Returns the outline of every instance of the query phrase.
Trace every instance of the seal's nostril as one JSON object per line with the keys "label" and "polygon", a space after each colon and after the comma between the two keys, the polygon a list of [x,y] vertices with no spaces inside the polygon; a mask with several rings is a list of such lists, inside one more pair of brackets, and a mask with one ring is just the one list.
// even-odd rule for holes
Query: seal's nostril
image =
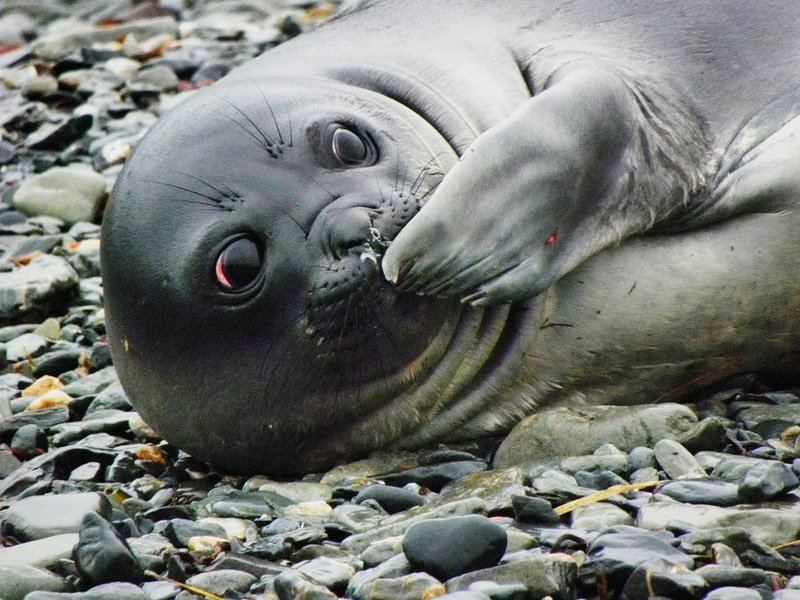
{"label": "seal's nostril", "polygon": [[359,207],[341,212],[330,225],[329,236],[331,253],[338,259],[344,258],[356,249],[363,249],[369,242],[372,236],[371,232],[372,224],[369,213],[366,209]]}

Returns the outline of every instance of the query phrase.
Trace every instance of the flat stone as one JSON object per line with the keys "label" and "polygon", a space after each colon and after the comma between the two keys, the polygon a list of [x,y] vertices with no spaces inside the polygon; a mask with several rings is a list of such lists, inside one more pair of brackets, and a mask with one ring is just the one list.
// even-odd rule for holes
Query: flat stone
{"label": "flat stone", "polygon": [[410,564],[416,569],[426,572],[440,580],[446,580],[471,571],[489,568],[497,565],[505,552],[509,540],[504,529],[486,517],[474,515],[419,521],[406,530],[402,544],[403,550]]}
{"label": "flat stone", "polygon": [[336,487],[352,478],[373,478],[380,475],[415,468],[418,464],[418,459],[415,454],[408,452],[387,452],[385,453],[377,453],[369,458],[336,467],[328,472],[321,478],[320,483],[331,487]]}
{"label": "flat stone", "polygon": [[484,502],[486,512],[491,515],[499,512],[506,514],[512,511],[514,495],[525,495],[524,483],[526,478],[523,471],[519,466],[501,469],[493,469],[469,474],[449,484],[442,489],[438,498],[430,502],[430,506],[434,506],[466,499],[479,499]]}
{"label": "flat stone", "polygon": [[355,568],[348,564],[326,557],[317,557],[297,567],[296,570],[313,583],[323,586],[328,589],[339,595],[344,594],[349,581],[356,572]]}
{"label": "flat stone", "polygon": [[634,520],[625,510],[611,504],[604,502],[598,502],[577,508],[572,511],[572,528],[581,529],[588,531],[601,531],[617,525],[631,525]]}
{"label": "flat stone", "polygon": [[758,591],[742,587],[729,586],[716,589],[704,596],[703,600],[762,600],[762,595],[758,593]]}
{"label": "flat stone", "polygon": [[63,391],[73,397],[79,397],[89,395],[97,394],[113,383],[118,383],[116,371],[113,366],[109,366],[79,379],[64,386]]}
{"label": "flat stone", "polygon": [[422,520],[450,516],[465,515],[485,512],[486,506],[482,499],[473,498],[435,506],[427,505],[414,508],[388,517],[382,521],[381,525],[365,532],[349,536],[341,544],[342,549],[349,552],[361,552],[370,544],[377,540],[403,534],[411,525]]}
{"label": "flat stone", "polygon": [[195,575],[187,579],[186,583],[217,595],[221,596],[230,590],[238,592],[246,592],[257,579],[254,575],[243,571],[228,569],[221,569]]}
{"label": "flat stone", "polygon": [[736,484],[719,480],[706,479],[684,480],[668,482],[660,486],[657,492],[683,503],[696,504],[707,504],[719,506],[731,506],[739,503],[739,488]]}
{"label": "flat stone", "polygon": [[72,266],[62,257],[45,254],[36,257],[26,265],[4,273],[0,280],[0,318],[5,319],[17,318],[27,313],[37,311],[46,312],[57,307],[62,307],[77,294],[79,282],[78,275]]}
{"label": "flat stone", "polygon": [[227,538],[225,529],[219,525],[211,523],[200,523],[186,519],[172,519],[164,529],[163,534],[169,541],[177,547],[187,547],[190,539],[197,536],[211,536]]}
{"label": "flat stone", "polygon": [[378,579],[368,584],[362,592],[362,600],[417,600],[442,596],[445,592],[445,587],[436,579],[426,573],[413,573],[402,577]]}
{"label": "flat stone", "polygon": [[24,181],[17,190],[14,196],[14,207],[22,213],[30,215],[50,215],[61,219],[68,223],[93,220],[99,211],[100,203],[106,192],[106,179],[90,169],[74,167],[54,167]]}
{"label": "flat stone", "polygon": [[675,441],[664,439],[656,443],[653,449],[655,454],[656,459],[663,470],[672,479],[705,477],[706,473],[691,453],[684,447]]}
{"label": "flat stone", "polygon": [[577,582],[578,565],[569,555],[555,553],[541,556],[527,555],[519,560],[487,569],[479,570],[448,580],[446,586],[448,592],[468,590],[475,582],[486,581],[502,584],[521,584],[526,587],[529,598],[542,598],[550,595],[554,600],[573,600]]}
{"label": "flat stone", "polygon": [[669,560],[658,558],[639,565],[625,582],[621,596],[622,600],[640,600],[644,598],[700,598],[704,592],[708,589],[709,585],[704,579],[694,572],[679,569]]}
{"label": "flat stone", "polygon": [[276,482],[260,477],[254,477],[246,482],[242,491],[252,491],[271,492],[287,498],[294,503],[298,503],[314,501],[327,501],[331,498],[332,490],[331,486],[321,484],[312,482]]}
{"label": "flat stone", "polygon": [[23,600],[28,592],[39,591],[46,591],[59,592],[66,589],[66,583],[64,579],[44,569],[23,563],[0,562],[0,597],[4,600]]}
{"label": "flat stone", "polygon": [[2,528],[4,536],[13,538],[21,542],[28,542],[67,533],[78,533],[81,527],[81,523],[86,514],[95,511],[105,516],[110,516],[111,506],[106,497],[96,493],[74,493],[57,495],[51,494],[26,498],[16,502],[2,515]]}
{"label": "flat stone", "polygon": [[351,579],[345,593],[346,597],[351,597],[357,600],[363,598],[370,584],[378,579],[395,578],[409,574],[411,571],[411,567],[404,554],[399,554],[372,568],[357,572]]}
{"label": "flat stone", "polygon": [[475,460],[461,461],[422,466],[398,473],[383,475],[381,478],[386,484],[400,487],[410,483],[415,483],[419,485],[438,492],[446,485],[467,475],[487,470],[486,462]]}
{"label": "flat stone", "polygon": [[762,584],[769,584],[771,580],[771,575],[760,569],[737,567],[722,566],[715,564],[707,565],[693,571],[705,580],[711,588],[715,588],[734,585],[751,586]]}
{"label": "flat stone", "polygon": [[743,500],[749,502],[759,502],[773,499],[786,493],[800,486],[800,481],[788,465],[778,461],[764,461],[753,466],[747,471],[738,487],[738,491]]}
{"label": "flat stone", "polygon": [[591,573],[602,573],[611,581],[619,584],[624,583],[627,579],[640,565],[656,559],[663,559],[674,565],[690,569],[694,566],[694,561],[691,557],[655,535],[643,533],[606,533],[599,536],[589,545],[586,562],[584,568]]}
{"label": "flat stone", "polygon": [[42,568],[50,568],[56,565],[60,560],[71,556],[73,548],[78,542],[79,536],[75,533],[59,535],[13,546],[0,548],[0,563],[19,563]]}
{"label": "flat stone", "polygon": [[26,333],[10,341],[6,345],[6,360],[10,362],[15,362],[27,359],[41,354],[47,346],[48,342],[44,337],[34,333]]}
{"label": "flat stone", "polygon": [[667,403],[633,407],[611,406],[579,407],[564,407],[543,411],[526,418],[517,424],[498,449],[494,462],[495,467],[504,467],[522,464],[541,459],[589,455],[611,438],[620,450],[627,451],[639,446],[651,447],[660,439],[676,439],[692,429],[698,421],[696,416],[686,405]]}
{"label": "flat stone", "polygon": [[387,513],[392,514],[404,511],[410,508],[427,504],[428,500],[424,497],[414,492],[393,486],[381,485],[373,485],[361,490],[351,502],[359,504],[369,499],[377,502]]}
{"label": "flat stone", "polygon": [[771,546],[775,546],[795,540],[800,536],[800,511],[789,509],[755,508],[729,508],[707,505],[693,505],[673,503],[651,503],[640,507],[635,524],[639,527],[651,530],[665,529],[669,522],[682,522],[698,529],[710,529],[728,527],[737,527],[748,531],[754,538]]}
{"label": "flat stone", "polygon": [[287,570],[275,577],[273,583],[275,592],[279,600],[334,600],[338,597],[332,592],[320,585],[310,582],[297,572],[291,570]]}
{"label": "flat stone", "polygon": [[26,596],[26,600],[152,600],[152,598],[139,587],[130,583],[118,582],[113,582],[94,587],[84,592],[72,593],[38,592],[34,592]]}

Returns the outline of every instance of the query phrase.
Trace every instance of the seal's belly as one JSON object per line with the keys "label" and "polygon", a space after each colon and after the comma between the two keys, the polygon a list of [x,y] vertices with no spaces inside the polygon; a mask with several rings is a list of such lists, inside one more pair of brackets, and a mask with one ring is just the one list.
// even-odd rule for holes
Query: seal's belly
{"label": "seal's belly", "polygon": [[800,223],[798,211],[746,215],[719,225],[679,235],[641,237],[597,256],[557,284],[544,298],[539,332],[529,365],[538,381],[559,384],[540,400],[547,405],[571,401],[631,404],[678,399],[693,390],[742,371],[759,371],[797,374],[800,355],[800,281],[794,276],[800,263],[800,240],[796,234]]}

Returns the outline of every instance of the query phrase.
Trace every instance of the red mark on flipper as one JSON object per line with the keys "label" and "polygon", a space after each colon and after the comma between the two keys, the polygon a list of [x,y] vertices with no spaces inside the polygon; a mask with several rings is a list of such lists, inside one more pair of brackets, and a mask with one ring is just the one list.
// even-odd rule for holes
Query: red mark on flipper
{"label": "red mark on flipper", "polygon": [[557,228],[545,241],[546,246],[552,246],[558,241],[559,232]]}

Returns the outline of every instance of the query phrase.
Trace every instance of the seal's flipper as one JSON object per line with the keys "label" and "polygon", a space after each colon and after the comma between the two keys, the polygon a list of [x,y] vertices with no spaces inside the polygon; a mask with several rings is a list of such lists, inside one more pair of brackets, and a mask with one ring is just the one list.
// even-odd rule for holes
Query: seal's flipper
{"label": "seal's flipper", "polygon": [[666,221],[685,210],[704,183],[707,144],[701,124],[673,90],[663,90],[660,83],[634,77],[625,69],[571,62],[549,73],[546,86],[506,119],[481,135],[467,150],[424,207],[398,235],[383,259],[384,276],[409,292],[458,298],[476,305],[520,301],[542,292],[572,269],[603,248]]}

